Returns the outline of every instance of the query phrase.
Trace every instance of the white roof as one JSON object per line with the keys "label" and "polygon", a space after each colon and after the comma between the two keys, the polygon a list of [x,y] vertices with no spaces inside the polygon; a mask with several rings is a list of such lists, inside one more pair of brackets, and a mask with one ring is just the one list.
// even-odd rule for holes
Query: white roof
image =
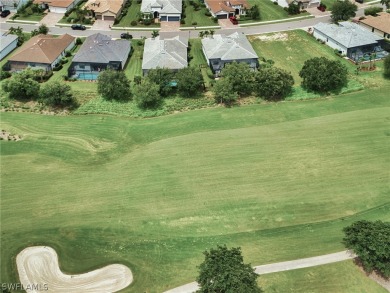
{"label": "white roof", "polygon": [[2,51],[12,43],[19,38],[18,37],[18,36],[11,34],[7,34],[9,35],[1,35],[0,40],[0,51]]}
{"label": "white roof", "polygon": [[181,13],[182,11],[182,0],[142,0],[141,8],[141,12],[152,12],[155,10],[152,8],[157,8],[161,9],[160,13],[169,13],[167,14],[174,13]]}

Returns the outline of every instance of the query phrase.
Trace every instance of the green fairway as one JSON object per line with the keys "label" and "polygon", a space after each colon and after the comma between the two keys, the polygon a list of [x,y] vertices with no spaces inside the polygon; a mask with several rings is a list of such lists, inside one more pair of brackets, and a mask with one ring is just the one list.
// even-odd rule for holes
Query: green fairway
{"label": "green fairway", "polygon": [[203,110],[151,119],[133,119],[99,115],[75,116],[48,116],[23,113],[2,113],[1,128],[24,137],[20,142],[1,142],[1,282],[18,282],[14,260],[18,251],[29,245],[40,244],[53,246],[58,252],[62,269],[69,273],[80,273],[106,264],[119,262],[128,265],[134,273],[134,283],[124,292],[160,292],[194,280],[205,249],[224,243],[230,246],[241,246],[246,261],[256,265],[324,254],[342,250],[342,228],[359,219],[390,220],[390,210],[388,178],[389,159],[389,102],[386,93],[390,90],[388,86],[316,101],[273,103],[261,105]]}
{"label": "green fairway", "polygon": [[288,293],[299,292],[322,293],[386,293],[387,291],[378,284],[366,277],[352,261],[344,261],[342,262],[314,267],[264,275],[259,278],[259,283],[267,293],[277,293],[281,292]]}

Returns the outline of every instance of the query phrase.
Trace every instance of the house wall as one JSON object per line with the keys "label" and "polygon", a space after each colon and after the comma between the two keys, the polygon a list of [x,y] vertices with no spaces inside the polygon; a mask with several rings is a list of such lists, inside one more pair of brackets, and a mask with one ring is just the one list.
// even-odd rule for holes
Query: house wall
{"label": "house wall", "polygon": [[254,71],[258,66],[258,59],[256,58],[252,58],[250,59],[231,60],[211,59],[209,61],[209,65],[213,72],[217,75],[218,75],[223,68],[228,64],[235,62],[242,63],[247,63]]}
{"label": "house wall", "polygon": [[66,51],[71,50],[75,45],[75,39],[71,44],[67,46],[67,48],[63,51],[61,53],[51,65],[51,68],[54,68],[56,64],[58,64],[60,62],[61,58],[65,57],[66,53]]}
{"label": "house wall", "polygon": [[181,14],[173,14],[163,13],[159,15],[159,19],[162,21],[170,21],[175,20],[175,21],[179,20],[179,22],[181,18]]}
{"label": "house wall", "polygon": [[12,51],[17,47],[17,45],[18,39],[16,39],[5,48],[0,52],[0,60],[1,60],[5,57]]}
{"label": "house wall", "polygon": [[327,45],[332,48],[341,51],[341,54],[343,54],[347,55],[347,48],[331,38],[327,37],[326,35],[319,31],[314,28],[313,36],[317,39],[319,39],[326,42]]}
{"label": "house wall", "polygon": [[63,7],[48,6],[50,7],[49,8],[50,12],[55,13],[66,13],[68,9]]}

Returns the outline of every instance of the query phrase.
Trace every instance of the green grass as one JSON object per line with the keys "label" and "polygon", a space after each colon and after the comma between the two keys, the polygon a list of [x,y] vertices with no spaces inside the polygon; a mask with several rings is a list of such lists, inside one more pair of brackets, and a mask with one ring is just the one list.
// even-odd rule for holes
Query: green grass
{"label": "green grass", "polygon": [[336,263],[309,268],[295,270],[271,274],[262,275],[259,279],[260,286],[268,293],[276,293],[280,292],[289,293],[295,292],[326,293],[386,293],[387,291],[368,277],[351,261],[345,261]]}
{"label": "green grass", "polygon": [[38,22],[43,19],[43,17],[46,15],[42,13],[34,13],[34,14],[23,16],[21,15],[14,19],[16,20],[33,21]]}
{"label": "green grass", "polygon": [[208,89],[210,86],[211,78],[209,77],[213,75],[211,70],[207,63],[207,62],[203,54],[202,47],[201,39],[197,38],[197,39],[190,39],[191,49],[189,54],[194,58],[190,61],[190,66],[197,67],[201,68],[203,78],[206,86]]}
{"label": "green grass", "polygon": [[254,5],[258,5],[260,12],[261,19],[258,21],[267,21],[281,19],[286,18],[290,18],[300,16],[308,15],[307,13],[303,13],[298,15],[289,15],[281,6],[277,5],[274,4],[273,1],[267,0],[248,0],[249,4]]}
{"label": "green grass", "polygon": [[125,292],[160,292],[194,280],[205,249],[224,243],[230,246],[241,246],[246,261],[256,265],[318,255],[342,250],[342,228],[359,219],[390,220],[388,173],[389,100],[387,96],[390,86],[385,86],[328,99],[203,110],[151,119],[136,119],[99,115],[75,116],[49,116],[21,113],[2,113],[1,128],[23,136],[25,140],[15,143],[1,141],[1,265],[1,282],[18,282],[14,260],[17,252],[29,245],[40,244],[53,246],[58,251],[62,270],[76,274],[110,263],[120,262],[129,266],[134,274],[134,282]]}
{"label": "green grass", "polygon": [[[201,26],[216,26],[219,24],[214,22],[211,18],[211,17],[205,15],[205,11],[206,12],[210,11],[208,9],[204,7],[200,7],[200,10],[196,11],[195,11],[193,6],[189,4],[189,0],[185,0],[186,7],[185,9],[185,13],[186,17],[184,18],[185,22],[184,27],[190,27],[194,26],[193,23],[196,22],[196,26],[200,27]],[[202,2],[196,1],[199,5]]]}
{"label": "green grass", "polygon": [[144,46],[142,45],[138,45],[137,41],[133,39],[132,44],[132,48],[133,52],[132,55],[125,66],[124,71],[127,77],[128,77],[131,82],[133,82],[134,78],[134,76],[139,75],[137,76],[142,76],[142,59]]}

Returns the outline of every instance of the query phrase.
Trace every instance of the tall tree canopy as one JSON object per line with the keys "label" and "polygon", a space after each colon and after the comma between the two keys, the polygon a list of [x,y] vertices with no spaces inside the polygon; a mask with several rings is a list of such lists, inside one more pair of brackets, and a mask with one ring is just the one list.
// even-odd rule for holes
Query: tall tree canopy
{"label": "tall tree canopy", "polygon": [[147,78],[140,84],[135,86],[133,93],[135,101],[140,108],[151,108],[155,107],[159,105],[161,101],[161,97],[159,93],[159,86],[148,78]]}
{"label": "tall tree canopy", "polygon": [[222,69],[221,74],[223,78],[228,80],[233,87],[233,91],[238,93],[240,95],[247,95],[252,92],[253,78],[253,72],[248,64],[243,62],[238,63],[234,62],[229,64],[228,64]]}
{"label": "tall tree canopy", "polygon": [[282,99],[291,92],[294,81],[292,75],[288,72],[282,69],[275,67],[264,67],[255,73],[255,77],[254,90],[258,96],[265,98],[267,100],[280,100]]}
{"label": "tall tree canopy", "polygon": [[39,98],[40,86],[38,82],[34,80],[34,74],[32,70],[25,70],[21,72],[13,75],[8,79],[3,82],[2,87],[4,91],[9,93],[9,98],[13,99],[22,100],[34,100]]}
{"label": "tall tree canopy", "polygon": [[111,99],[116,100],[129,100],[131,97],[130,86],[130,82],[123,71],[106,70],[99,74],[98,79],[98,92],[104,99],[111,100]]}
{"label": "tall tree canopy", "polygon": [[199,293],[260,293],[263,291],[258,286],[256,280],[258,276],[254,271],[250,264],[244,264],[240,248],[233,248],[229,249],[225,246],[217,246],[217,248],[204,252],[205,258],[204,262],[199,267],[199,275],[197,278],[200,288]]}
{"label": "tall tree canopy", "polygon": [[299,76],[303,79],[302,86],[307,89],[318,92],[338,91],[344,86],[348,83],[347,77],[348,71],[345,65],[344,65],[339,61],[333,61],[328,59],[324,57],[316,57],[305,61],[304,65],[300,72],[299,71]]}
{"label": "tall tree canopy", "polygon": [[344,0],[346,1],[337,1],[333,4],[332,8],[331,17],[334,22],[344,21],[348,20],[352,17],[356,16],[357,7],[358,6],[348,0]]}
{"label": "tall tree canopy", "polygon": [[343,229],[345,236],[343,240],[347,248],[353,250],[358,256],[365,270],[369,272],[374,270],[386,277],[390,277],[390,222],[385,222],[379,221],[373,222],[362,220],[363,221],[358,221]]}
{"label": "tall tree canopy", "polygon": [[68,106],[75,105],[76,101],[72,93],[71,88],[68,84],[62,83],[58,81],[49,82],[44,85],[41,89],[40,96],[40,101],[46,104],[54,106]]}
{"label": "tall tree canopy", "polygon": [[169,95],[173,90],[171,83],[172,82],[174,78],[174,74],[170,69],[164,68],[155,68],[157,69],[152,69],[148,71],[147,76],[148,79],[153,82],[159,86],[159,92],[160,96],[165,97]]}
{"label": "tall tree canopy", "polygon": [[184,96],[188,97],[196,95],[197,92],[202,88],[203,84],[203,78],[201,72],[198,68],[191,67],[187,67],[178,71],[176,75],[176,80],[178,84],[178,89],[180,93]]}

